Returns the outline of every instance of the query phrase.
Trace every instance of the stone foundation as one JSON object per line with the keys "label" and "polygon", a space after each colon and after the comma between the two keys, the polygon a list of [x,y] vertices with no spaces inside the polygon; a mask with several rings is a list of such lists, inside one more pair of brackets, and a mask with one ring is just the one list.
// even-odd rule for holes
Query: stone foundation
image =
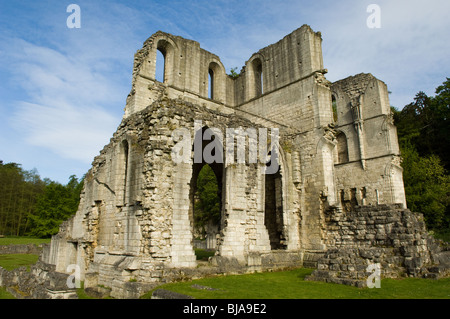
{"label": "stone foundation", "polygon": [[9,245],[0,245],[0,254],[35,254],[39,255],[45,245],[26,244],[22,245],[17,245],[11,244]]}
{"label": "stone foundation", "polygon": [[297,252],[281,251],[274,251],[274,252],[263,254],[253,254],[249,255],[246,261],[242,262],[233,257],[214,256],[207,262],[198,262],[197,267],[169,267],[163,263],[157,265],[133,264],[139,259],[135,257],[106,256],[98,263],[92,263],[88,271],[85,276],[85,287],[89,287],[88,291],[93,291],[100,295],[107,289],[108,295],[117,298],[138,298],[147,291],[151,290],[159,285],[165,283],[197,279],[207,277],[221,275],[242,274],[263,271],[274,271],[301,267],[302,263],[303,254]]}
{"label": "stone foundation", "polygon": [[19,299],[77,299],[76,289],[69,289],[67,284],[68,274],[59,273],[55,271],[55,266],[38,261],[36,264],[31,266],[29,270],[25,267],[21,267],[10,271],[0,267],[0,286],[3,287],[15,297]]}
{"label": "stone foundation", "polygon": [[370,274],[366,268],[371,264],[380,264],[382,278],[397,278],[405,276],[431,278],[438,278],[450,274],[450,246],[434,239],[427,233],[422,215],[405,209],[400,205],[380,205],[378,206],[357,206],[352,211],[344,212],[335,208],[330,208],[326,215],[326,229],[330,248],[322,258],[318,260],[317,270],[312,273],[308,280],[316,280],[365,287],[367,278]]}

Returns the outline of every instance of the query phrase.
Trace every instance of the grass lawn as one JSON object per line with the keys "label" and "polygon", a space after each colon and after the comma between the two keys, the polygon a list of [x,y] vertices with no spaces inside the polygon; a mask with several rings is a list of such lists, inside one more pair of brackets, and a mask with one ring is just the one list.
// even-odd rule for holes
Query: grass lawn
{"label": "grass lawn", "polygon": [[6,290],[6,288],[2,287],[0,287],[0,299],[16,299],[15,297]]}
{"label": "grass lawn", "polygon": [[[30,254],[8,254],[4,255],[0,255],[0,266],[7,270],[12,270],[18,268],[22,266],[29,266],[36,263],[38,259],[38,255]],[[0,299],[15,299],[13,295],[6,291],[6,288],[0,286]]]}
{"label": "grass lawn", "polygon": [[[380,288],[359,288],[336,284],[318,282],[304,281],[305,276],[310,274],[313,270],[301,268],[288,271],[259,273],[243,275],[236,275],[213,277],[186,282],[166,284],[157,288],[161,288],[192,296],[198,299],[428,299],[450,299],[450,278],[437,280],[410,278],[396,280],[390,279],[382,279]],[[192,284],[214,288],[215,290],[195,289]],[[152,291],[146,294],[141,298],[150,298]]]}
{"label": "grass lawn", "polygon": [[[185,282],[171,283],[157,287],[192,296],[198,299],[450,299],[450,278],[437,280],[413,278],[395,279],[382,279],[380,289],[359,288],[329,283],[304,281],[305,276],[309,275],[314,269],[299,268],[287,271],[258,273],[242,275],[234,275],[211,277]],[[19,267],[32,265],[38,260],[38,256],[31,254],[9,254],[0,256],[0,266],[8,270],[14,269]],[[37,244],[49,242],[51,240],[25,237],[8,238],[0,238],[0,245],[17,244]],[[213,253],[203,250],[196,250],[197,259],[206,260]],[[14,298],[5,289],[0,287],[0,299]],[[89,298],[81,287],[78,292],[80,298]],[[198,289],[199,285],[214,288],[214,290]],[[152,291],[145,294],[142,298],[150,298]]]}
{"label": "grass lawn", "polygon": [[12,270],[16,268],[18,268],[22,266],[27,266],[35,264],[38,260],[39,255],[31,254],[3,254],[5,255],[0,255],[0,266],[7,270]]}
{"label": "grass lawn", "polygon": [[38,245],[44,243],[48,243],[52,240],[50,238],[46,239],[29,237],[16,237],[10,236],[12,237],[8,237],[0,238],[0,246],[3,245],[8,245],[12,244],[16,245],[33,244]]}

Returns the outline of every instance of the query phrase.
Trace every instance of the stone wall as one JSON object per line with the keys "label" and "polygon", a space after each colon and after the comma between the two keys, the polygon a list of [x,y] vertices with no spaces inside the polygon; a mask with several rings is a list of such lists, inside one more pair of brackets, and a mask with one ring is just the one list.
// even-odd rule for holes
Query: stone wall
{"label": "stone wall", "polygon": [[0,255],[3,254],[35,254],[39,255],[43,249],[44,245],[27,244],[19,245],[9,244],[11,245],[0,245]]}
{"label": "stone wall", "polygon": [[[158,31],[145,41],[143,47],[135,55],[133,72],[132,89],[128,97],[125,117],[142,110],[165,95],[170,98],[182,98],[188,102],[203,104],[210,108],[225,111],[227,106],[233,108],[260,97],[264,94],[275,91],[312,75],[316,72],[323,69],[322,52],[321,45],[322,41],[320,32],[314,32],[309,26],[305,25],[291,33],[278,42],[260,50],[251,56],[236,79],[229,76],[218,56],[201,48],[198,42]],[[155,72],[157,63],[164,63],[164,83],[157,82]],[[156,61],[158,49],[164,56],[164,61]],[[213,81],[212,87],[208,84]],[[209,74],[214,74],[210,79]]]}
{"label": "stone wall", "polygon": [[[406,207],[406,199],[404,193],[400,152],[398,144],[396,128],[393,123],[388,96],[387,85],[372,75],[362,73],[336,82],[331,85],[331,93],[336,103],[336,119],[334,128],[339,135],[343,137],[339,142],[335,151],[335,164],[336,188],[339,195],[345,197],[344,201],[351,200],[348,194],[354,192],[359,205],[369,205],[401,203]],[[345,154],[346,161],[339,159],[338,149]]]}
{"label": "stone wall", "polygon": [[30,270],[26,267],[22,267],[9,271],[1,267],[0,268],[0,286],[5,288],[15,297],[19,299],[77,299],[76,290],[68,288],[67,281],[69,275],[57,272],[55,272],[55,266],[38,261],[35,265],[30,266]]}
{"label": "stone wall", "polygon": [[46,244],[37,245],[32,244],[12,245],[0,245],[0,254],[35,254],[40,256],[37,263],[28,267],[21,267],[11,270],[6,270],[0,266],[0,286],[5,288],[9,292],[17,299],[74,299],[78,298],[75,289],[69,289],[67,284],[68,274],[60,273],[55,271],[55,265],[42,262],[42,258],[49,255],[48,249],[50,245]]}
{"label": "stone wall", "polygon": [[345,284],[361,287],[365,286],[368,276],[367,267],[371,264],[381,264],[381,278],[396,278],[404,276],[432,278],[436,278],[450,273],[450,247],[446,244],[435,240],[427,233],[422,215],[405,209],[400,205],[380,205],[376,206],[356,206],[350,211],[345,212],[335,208],[331,208],[327,210],[324,230],[327,234],[329,248],[323,257],[318,260],[317,269],[308,279]]}

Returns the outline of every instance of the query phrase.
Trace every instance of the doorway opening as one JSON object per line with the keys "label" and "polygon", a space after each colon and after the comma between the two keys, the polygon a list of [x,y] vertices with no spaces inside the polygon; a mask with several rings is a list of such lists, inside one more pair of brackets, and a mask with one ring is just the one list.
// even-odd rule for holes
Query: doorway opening
{"label": "doorway opening", "polygon": [[[281,250],[286,249],[286,241],[284,233],[283,204],[282,177],[279,169],[275,174],[265,174],[265,207],[264,222],[268,231],[271,250]],[[271,156],[271,160],[266,164],[269,168],[272,160],[278,160],[278,155],[274,153],[275,156]]]}
{"label": "doorway opening", "polygon": [[[219,236],[221,228],[222,204],[223,189],[222,188],[224,175],[223,172],[224,168],[223,161],[220,160],[207,163],[204,158],[206,156],[202,156],[202,160],[195,162],[194,160],[192,177],[190,185],[190,216],[193,229],[194,249],[198,260],[205,260],[214,255],[217,247],[217,240]],[[201,149],[202,155],[205,150],[205,146],[208,146],[207,150],[211,151],[211,157],[216,159],[223,158],[223,147],[221,142],[208,127],[204,127],[197,132],[195,138],[197,143],[201,143],[202,147]],[[208,129],[211,137],[210,142],[203,139],[204,134]],[[214,154],[217,152],[221,154]]]}

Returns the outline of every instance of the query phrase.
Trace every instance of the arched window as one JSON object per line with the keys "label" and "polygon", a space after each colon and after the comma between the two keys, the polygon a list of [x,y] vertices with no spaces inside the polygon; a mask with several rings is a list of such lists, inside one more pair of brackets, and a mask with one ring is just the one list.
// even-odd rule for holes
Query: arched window
{"label": "arched window", "polygon": [[214,72],[210,67],[208,71],[209,76],[208,81],[209,86],[208,91],[208,98],[213,99],[214,99]]}
{"label": "arched window", "polygon": [[205,96],[209,98],[220,102],[223,97],[224,93],[223,82],[223,68],[218,62],[213,61],[208,64],[208,74],[204,76],[206,77],[208,82],[207,89],[207,93],[205,90]]}
{"label": "arched window", "polygon": [[253,69],[255,96],[255,97],[259,97],[260,96],[264,93],[263,84],[263,77],[262,64],[261,59],[257,58],[255,59],[254,59],[252,63]]}
{"label": "arched window", "polygon": [[337,144],[338,160],[338,164],[345,163],[349,161],[348,150],[347,139],[344,133],[342,132],[340,132],[337,136]]}
{"label": "arched window", "polygon": [[165,50],[164,53],[161,49],[157,49],[156,66],[156,70],[155,79],[160,82],[163,83],[165,80],[165,74],[164,76],[165,70]]}
{"label": "arched window", "polygon": [[174,48],[172,44],[166,40],[162,39],[157,42],[156,51],[155,79],[160,82],[165,83],[172,83],[173,78],[172,73],[172,68],[174,57]]}
{"label": "arched window", "polygon": [[333,121],[336,122],[338,121],[337,107],[337,103],[335,95],[332,95],[332,109],[333,117]]}

